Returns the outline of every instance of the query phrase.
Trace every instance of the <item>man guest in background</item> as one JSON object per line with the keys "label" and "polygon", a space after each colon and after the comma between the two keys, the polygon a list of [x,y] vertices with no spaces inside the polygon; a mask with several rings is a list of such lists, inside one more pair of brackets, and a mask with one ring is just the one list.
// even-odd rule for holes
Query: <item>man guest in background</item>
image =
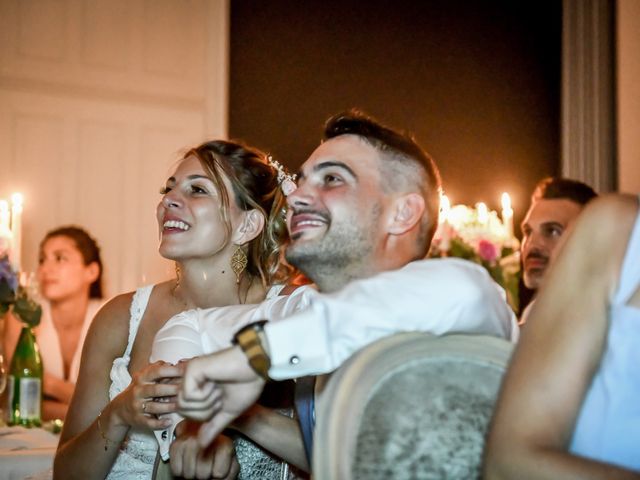
{"label": "man guest in background", "polygon": [[[566,178],[548,177],[538,183],[531,197],[531,204],[521,225],[522,233],[521,256],[523,264],[523,279],[524,285],[535,293],[540,286],[552,258],[553,252],[559,244],[564,233],[571,225],[588,202],[598,195],[588,184]],[[523,312],[521,319],[521,324],[525,322],[532,304],[528,304]]]}

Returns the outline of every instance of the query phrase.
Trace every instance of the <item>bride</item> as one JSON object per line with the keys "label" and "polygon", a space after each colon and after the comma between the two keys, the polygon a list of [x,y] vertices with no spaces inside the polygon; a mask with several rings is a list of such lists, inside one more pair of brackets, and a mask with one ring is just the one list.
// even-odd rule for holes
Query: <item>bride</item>
{"label": "bride", "polygon": [[[157,208],[161,256],[176,261],[176,278],[115,297],[103,307],[92,324],[85,343],[77,386],[54,461],[54,478],[150,478],[158,445],[152,432],[168,425],[157,415],[174,412],[177,386],[171,383],[159,383],[160,379],[181,376],[181,367],[162,362],[148,364],[153,339],[158,330],[174,315],[184,310],[260,302],[264,299],[269,285],[287,277],[288,271],[279,263],[280,251],[287,236],[282,213],[284,198],[278,187],[278,171],[262,152],[237,143],[219,140],[207,142],[187,152],[162,190],[162,198]],[[235,460],[228,468],[227,476],[234,477],[239,468]],[[219,448],[234,449],[229,439]]]}

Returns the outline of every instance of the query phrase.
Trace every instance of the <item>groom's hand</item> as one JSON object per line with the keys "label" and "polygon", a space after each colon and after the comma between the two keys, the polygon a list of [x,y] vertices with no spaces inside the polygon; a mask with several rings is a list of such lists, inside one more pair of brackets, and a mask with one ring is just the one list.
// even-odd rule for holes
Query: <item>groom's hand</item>
{"label": "groom's hand", "polygon": [[262,391],[265,381],[256,374],[250,366],[245,355],[239,347],[235,346],[210,355],[194,358],[187,362],[181,389],[178,398],[178,412],[187,418],[205,422],[198,432],[198,442],[203,447],[209,445],[222,430],[256,401]]}

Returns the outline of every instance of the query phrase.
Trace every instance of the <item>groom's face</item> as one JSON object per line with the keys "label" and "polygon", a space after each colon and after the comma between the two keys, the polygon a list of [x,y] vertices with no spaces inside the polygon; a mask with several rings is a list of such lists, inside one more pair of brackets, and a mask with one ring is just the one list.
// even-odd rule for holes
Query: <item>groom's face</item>
{"label": "groom's face", "polygon": [[332,263],[339,268],[346,268],[353,263],[366,261],[374,252],[383,232],[380,223],[381,213],[385,204],[385,197],[382,190],[379,163],[381,153],[357,135],[343,135],[326,141],[320,145],[303,165],[298,180],[298,187],[288,198],[287,220],[291,241],[286,252],[286,259],[312,278],[315,265]]}

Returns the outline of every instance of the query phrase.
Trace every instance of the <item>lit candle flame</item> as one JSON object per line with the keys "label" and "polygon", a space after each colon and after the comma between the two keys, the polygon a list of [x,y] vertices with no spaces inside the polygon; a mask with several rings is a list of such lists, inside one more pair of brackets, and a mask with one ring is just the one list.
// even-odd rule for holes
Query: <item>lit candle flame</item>
{"label": "lit candle flame", "polygon": [[477,214],[477,218],[480,223],[485,225],[488,221],[488,209],[486,204],[482,202],[478,202],[476,205]]}
{"label": "lit candle flame", "polygon": [[4,200],[0,200],[0,230],[3,230],[0,233],[5,232],[10,230],[10,216],[9,205],[8,201]]}
{"label": "lit candle flame", "polygon": [[451,207],[449,198],[445,194],[441,194],[440,199],[440,210],[439,223],[443,223],[448,221]]}
{"label": "lit candle flame", "polygon": [[12,207],[17,208],[21,208],[23,203],[23,195],[20,193],[13,193],[11,197]]}
{"label": "lit candle flame", "polygon": [[11,230],[13,239],[12,244],[12,263],[15,271],[20,272],[21,270],[21,258],[22,236],[22,222],[23,200],[22,194],[18,193],[14,193],[11,197]]}
{"label": "lit candle flame", "polygon": [[509,194],[505,191],[502,195],[501,199],[502,209],[503,211],[507,211],[511,210],[511,200]]}
{"label": "lit candle flame", "polygon": [[510,240],[514,238],[513,217],[513,210],[511,206],[511,201],[510,197],[508,193],[504,192],[501,199],[502,207],[502,219],[505,230],[506,237]]}

